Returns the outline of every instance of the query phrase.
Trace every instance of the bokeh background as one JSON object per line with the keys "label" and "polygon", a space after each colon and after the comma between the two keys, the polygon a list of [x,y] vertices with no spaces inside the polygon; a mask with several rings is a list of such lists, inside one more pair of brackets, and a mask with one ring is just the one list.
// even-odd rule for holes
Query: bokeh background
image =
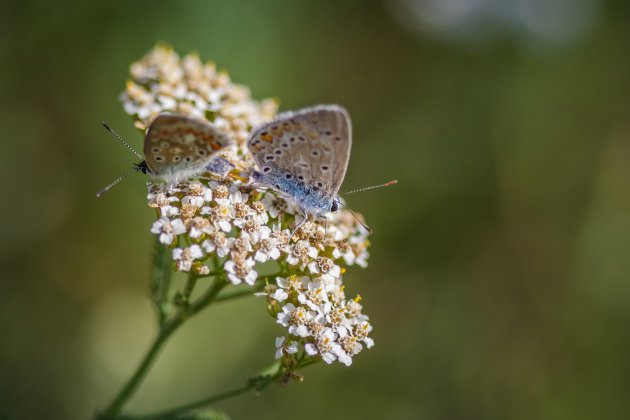
{"label": "bokeh background", "polygon": [[[249,85],[255,97],[279,97],[284,110],[325,102],[343,103],[352,115],[355,133],[353,152],[344,190],[398,178],[399,186],[349,197],[350,206],[363,213],[374,230],[370,267],[348,272],[347,291],[360,294],[374,326],[375,347],[358,355],[352,367],[316,365],[305,370],[306,382],[242,397],[216,405],[238,419],[561,419],[630,419],[630,3],[622,0],[519,0],[119,1],[31,1],[6,4],[0,16],[0,101],[2,206],[0,216],[2,272],[0,299],[0,417],[10,419],[86,419],[110,400],[138,362],[154,334],[154,315],[147,296],[152,214],[146,206],[144,179],[133,177],[99,200],[93,193],[129,167],[134,158],[99,126],[104,119],[139,148],[143,139],[117,102],[131,64],[161,40],[183,53],[195,50],[229,71],[234,81]],[[204,311],[179,331],[128,408],[136,413],[165,408],[236,387],[273,357],[275,336],[282,331],[266,313],[263,300],[250,299]]]}

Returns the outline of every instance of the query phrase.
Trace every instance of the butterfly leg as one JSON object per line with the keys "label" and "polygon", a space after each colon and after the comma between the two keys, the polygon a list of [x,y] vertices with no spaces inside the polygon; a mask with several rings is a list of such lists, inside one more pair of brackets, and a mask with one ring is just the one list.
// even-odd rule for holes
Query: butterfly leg
{"label": "butterfly leg", "polygon": [[301,226],[307,221],[308,217],[306,212],[304,210],[302,214],[303,219],[300,222],[294,229],[291,234],[289,240],[290,240]]}
{"label": "butterfly leg", "polygon": [[324,238],[326,238],[327,234],[328,219],[326,215],[324,214],[323,214],[319,216],[319,217],[324,219],[325,223],[325,231]]}

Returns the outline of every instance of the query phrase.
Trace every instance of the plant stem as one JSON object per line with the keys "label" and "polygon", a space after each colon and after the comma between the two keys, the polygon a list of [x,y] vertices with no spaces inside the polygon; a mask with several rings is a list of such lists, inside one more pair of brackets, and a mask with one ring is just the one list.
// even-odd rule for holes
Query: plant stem
{"label": "plant stem", "polygon": [[200,400],[169,410],[157,413],[146,415],[123,417],[128,420],[159,420],[176,419],[186,412],[212,404],[244,393],[254,388],[254,384],[248,383],[245,386]]}
{"label": "plant stem", "polygon": [[170,250],[156,238],[154,242],[151,275],[151,283],[152,299],[158,314],[158,320],[161,328],[169,317],[168,304],[169,296],[172,284],[172,262]]}
{"label": "plant stem", "polygon": [[181,417],[184,414],[192,410],[202,408],[214,403],[231,398],[252,390],[262,391],[275,381],[282,377],[283,371],[278,363],[275,362],[265,369],[257,376],[249,380],[244,386],[216,395],[208,397],[171,409],[151,414],[135,416],[125,416],[120,419],[123,420],[174,420]]}
{"label": "plant stem", "polygon": [[197,313],[210,304],[222,288],[227,284],[225,279],[217,277],[205,293],[186,310],[180,310],[160,328],[160,331],[136,371],[102,415],[100,417],[103,419],[113,419],[118,417],[124,406],[134,393],[147,374],[164,344],[168,339],[181,325],[188,317]]}
{"label": "plant stem", "polygon": [[255,293],[261,291],[265,284],[261,284],[253,287],[249,286],[234,290],[227,291],[219,296],[213,301],[217,303],[242,297],[252,296]]}
{"label": "plant stem", "polygon": [[197,280],[199,276],[191,271],[191,273],[190,273],[183,292],[182,291],[183,298],[186,303],[188,302],[196,284]]}
{"label": "plant stem", "polygon": [[283,273],[278,271],[277,273],[266,275],[259,278],[253,286],[244,285],[244,286],[230,290],[218,296],[214,300],[214,302],[221,302],[238,298],[250,296],[254,294],[263,290],[270,280],[275,278],[279,276],[282,277]]}

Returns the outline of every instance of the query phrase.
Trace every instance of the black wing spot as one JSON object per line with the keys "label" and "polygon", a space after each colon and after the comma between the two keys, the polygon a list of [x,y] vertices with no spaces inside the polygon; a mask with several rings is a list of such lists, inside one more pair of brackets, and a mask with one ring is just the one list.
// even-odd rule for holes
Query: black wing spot
{"label": "black wing spot", "polygon": [[153,148],[152,151],[153,153],[157,153],[161,150],[158,148]]}
{"label": "black wing spot", "polygon": [[341,137],[340,136],[336,136],[335,139],[337,141],[341,141]]}
{"label": "black wing spot", "polygon": [[285,175],[286,180],[287,179],[288,180],[292,179],[292,175],[288,173]]}
{"label": "black wing spot", "polygon": [[271,161],[275,160],[275,156],[274,156],[270,154],[269,154],[265,156],[265,160],[270,161]]}
{"label": "black wing spot", "polygon": [[301,142],[305,142],[306,140],[303,136],[299,136],[298,138]]}
{"label": "black wing spot", "polygon": [[267,173],[271,171],[271,167],[264,167],[263,170],[264,173]]}
{"label": "black wing spot", "polygon": [[323,165],[319,168],[323,171],[327,171],[329,168],[327,165]]}
{"label": "black wing spot", "polygon": [[206,153],[206,151],[204,150],[198,150],[197,152],[200,156],[204,156]]}
{"label": "black wing spot", "polygon": [[165,159],[161,156],[155,156],[154,159],[155,161],[160,162],[164,160]]}
{"label": "black wing spot", "polygon": [[181,159],[179,155],[178,157],[177,155],[175,156],[171,159],[175,162],[177,162]]}
{"label": "black wing spot", "polygon": [[282,151],[281,149],[277,149],[273,152],[277,155],[282,155]]}
{"label": "black wing spot", "polygon": [[333,133],[330,131],[326,131],[325,134],[329,136]]}
{"label": "black wing spot", "polygon": [[187,156],[184,160],[187,162],[191,162],[192,158],[189,156]]}
{"label": "black wing spot", "polygon": [[315,150],[313,150],[312,153],[313,156],[317,156],[319,155],[319,151]]}
{"label": "black wing spot", "polygon": [[316,186],[320,188],[323,187],[323,184],[320,182],[319,182],[315,185],[318,185]]}
{"label": "black wing spot", "polygon": [[298,178],[300,180],[304,180],[304,176],[303,175],[299,175]]}
{"label": "black wing spot", "polygon": [[291,141],[289,142],[293,142],[292,143],[296,141],[296,138],[295,137],[291,137],[289,140]]}

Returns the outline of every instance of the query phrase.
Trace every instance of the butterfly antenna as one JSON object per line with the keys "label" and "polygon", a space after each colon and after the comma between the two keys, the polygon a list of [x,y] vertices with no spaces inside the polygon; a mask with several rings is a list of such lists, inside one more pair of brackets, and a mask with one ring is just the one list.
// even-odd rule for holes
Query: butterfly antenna
{"label": "butterfly antenna", "polygon": [[[341,205],[348,210],[353,217],[370,233],[372,233],[372,230],[361,220],[359,218],[355,213],[340,200],[337,200],[337,203]],[[373,187],[367,187],[370,188],[375,188]]]}
{"label": "butterfly antenna", "polygon": [[349,191],[339,195],[342,195],[340,196],[352,194],[358,192],[370,190],[383,187],[387,187],[393,185],[397,183],[397,180],[392,180],[388,182],[383,184],[372,186],[362,188]]}
{"label": "butterfly antenna", "polygon": [[114,181],[99,191],[97,192],[96,197],[100,197],[114,186],[131,174],[140,171],[135,165],[131,170],[126,173],[122,175]]}
{"label": "butterfly antenna", "polygon": [[104,122],[102,122],[103,127],[106,129],[116,138],[125,146],[132,152],[141,159],[144,160],[144,157],[140,154],[129,144],[119,135],[110,127]]}

